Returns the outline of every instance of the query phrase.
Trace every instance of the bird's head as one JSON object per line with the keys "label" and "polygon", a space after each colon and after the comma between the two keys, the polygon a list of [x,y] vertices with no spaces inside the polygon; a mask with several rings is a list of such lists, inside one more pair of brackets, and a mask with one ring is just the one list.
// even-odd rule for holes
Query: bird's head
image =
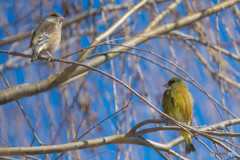
{"label": "bird's head", "polygon": [[64,17],[63,17],[58,13],[54,12],[52,13],[48,13],[45,18],[44,20],[47,21],[53,22],[58,24],[62,24],[63,19],[64,21]]}
{"label": "bird's head", "polygon": [[163,86],[167,88],[173,86],[182,86],[186,88],[188,88],[186,84],[182,79],[178,78],[173,78],[169,80],[167,84],[163,85]]}

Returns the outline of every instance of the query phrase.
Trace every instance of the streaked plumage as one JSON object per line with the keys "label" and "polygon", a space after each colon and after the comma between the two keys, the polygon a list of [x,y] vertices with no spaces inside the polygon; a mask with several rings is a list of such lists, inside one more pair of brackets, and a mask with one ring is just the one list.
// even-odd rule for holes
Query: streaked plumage
{"label": "streaked plumage", "polygon": [[[164,86],[168,88],[166,90],[164,93],[162,103],[163,111],[168,115],[178,121],[184,123],[189,126],[191,125],[192,113],[193,103],[194,101],[190,93],[186,84],[182,79],[177,78],[173,78],[169,80],[169,82]],[[180,132],[184,138],[185,142],[185,151],[188,155],[191,151],[193,152],[197,151],[196,150],[192,143],[190,134],[186,132]]]}
{"label": "streaked plumage", "polygon": [[46,16],[41,23],[36,29],[33,34],[32,37],[30,44],[30,48],[31,48],[33,52],[31,61],[36,61],[38,56],[39,55],[43,54],[47,54],[51,57],[49,58],[53,58],[51,54],[52,53],[55,51],[59,44],[61,39],[61,33],[62,21],[65,19],[58,13],[53,12],[55,13],[50,13],[46,15]]}

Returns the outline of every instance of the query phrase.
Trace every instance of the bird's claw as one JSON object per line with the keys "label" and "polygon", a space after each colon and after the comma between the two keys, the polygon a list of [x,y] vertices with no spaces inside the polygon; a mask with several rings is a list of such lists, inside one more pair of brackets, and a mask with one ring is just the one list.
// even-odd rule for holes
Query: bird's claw
{"label": "bird's claw", "polygon": [[48,62],[53,62],[51,60],[54,58],[50,57],[48,58]]}
{"label": "bird's claw", "polygon": [[52,58],[53,60],[54,58],[47,50],[47,55],[48,53],[49,57],[48,61],[51,62]]}

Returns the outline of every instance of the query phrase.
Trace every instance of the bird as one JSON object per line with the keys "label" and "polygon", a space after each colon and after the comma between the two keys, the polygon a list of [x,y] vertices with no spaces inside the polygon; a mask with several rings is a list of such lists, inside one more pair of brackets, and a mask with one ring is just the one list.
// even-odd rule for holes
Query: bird
{"label": "bird", "polygon": [[50,55],[49,56],[49,60],[53,59],[53,57],[51,54],[55,51],[59,44],[61,39],[61,35],[62,21],[65,19],[60,14],[56,12],[51,12],[53,13],[48,13],[45,18],[41,21],[40,25],[34,30],[30,43],[29,48],[31,48],[33,52],[31,62],[35,61],[37,60],[39,55],[44,54]]}
{"label": "bird", "polygon": [[[164,113],[176,120],[189,126],[191,126],[192,113],[193,109],[193,103],[194,101],[190,93],[186,84],[182,79],[173,77],[169,80],[167,84],[163,86],[167,88],[164,92],[162,102],[162,106]],[[179,131],[184,138],[185,142],[185,152],[186,154],[190,154],[192,152],[196,152],[196,150],[193,144],[191,139],[191,135],[187,132],[183,131]]]}

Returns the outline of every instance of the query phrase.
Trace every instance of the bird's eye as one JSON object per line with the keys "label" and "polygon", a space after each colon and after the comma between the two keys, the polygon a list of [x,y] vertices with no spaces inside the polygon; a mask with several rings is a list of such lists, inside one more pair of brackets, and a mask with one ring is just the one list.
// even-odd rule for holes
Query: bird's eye
{"label": "bird's eye", "polygon": [[170,86],[176,82],[180,81],[179,80],[174,78],[175,79],[171,79],[168,83],[169,87]]}
{"label": "bird's eye", "polygon": [[172,80],[168,82],[169,87],[170,86],[174,83],[173,82]]}
{"label": "bird's eye", "polygon": [[58,16],[55,14],[50,15],[56,17]]}

